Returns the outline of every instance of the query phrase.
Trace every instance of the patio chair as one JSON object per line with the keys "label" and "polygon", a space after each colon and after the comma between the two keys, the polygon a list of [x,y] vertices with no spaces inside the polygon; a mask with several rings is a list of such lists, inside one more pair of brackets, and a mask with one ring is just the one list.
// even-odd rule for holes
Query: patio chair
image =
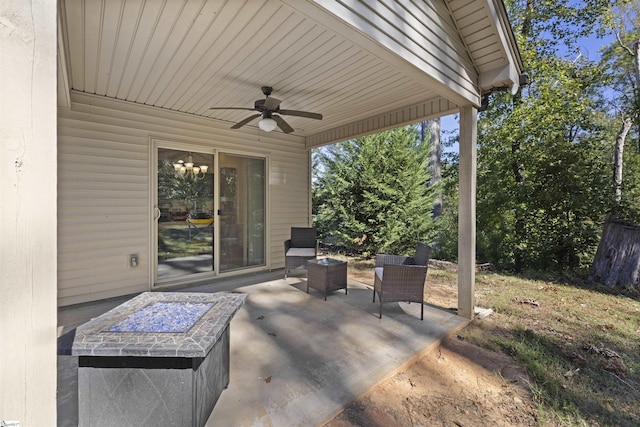
{"label": "patio chair", "polygon": [[291,227],[291,238],[284,242],[285,258],[285,280],[290,270],[302,268],[306,269],[306,264],[308,260],[317,258],[318,246],[316,231],[314,228]]}
{"label": "patio chair", "polygon": [[382,318],[382,304],[389,302],[419,302],[421,306],[421,320],[423,320],[424,307],[423,300],[424,288],[431,249],[426,243],[418,242],[414,257],[397,255],[381,254],[376,255],[374,279],[373,302],[375,303],[377,292],[380,302],[379,318]]}

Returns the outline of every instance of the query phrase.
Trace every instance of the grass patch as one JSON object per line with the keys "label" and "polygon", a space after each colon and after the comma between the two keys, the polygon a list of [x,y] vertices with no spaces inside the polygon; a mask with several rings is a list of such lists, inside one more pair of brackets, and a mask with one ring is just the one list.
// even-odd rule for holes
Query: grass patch
{"label": "grass patch", "polygon": [[494,274],[477,274],[476,279],[476,304],[496,311],[489,321],[491,326],[482,328],[473,325],[466,331],[468,339],[475,344],[511,355],[525,368],[533,380],[532,386],[543,424],[578,425],[635,426],[640,424],[640,305],[637,293],[627,291],[619,293],[583,282],[555,280],[537,280]]}
{"label": "grass patch", "polygon": [[190,229],[186,222],[175,222],[173,223],[161,223],[158,229],[158,256],[160,260],[163,260],[207,254],[212,254],[213,248],[213,234],[212,230],[205,227],[195,228]]}
{"label": "grass patch", "polygon": [[[616,289],[612,290],[570,278],[541,278],[531,279],[492,273],[476,273],[476,306],[494,309],[494,314],[481,321],[472,322],[461,334],[467,341],[485,348],[510,355],[521,365],[531,378],[530,388],[537,407],[539,425],[588,426],[640,426],[640,296],[638,292]],[[425,301],[447,308],[457,306],[457,274],[451,271],[429,268],[425,293]],[[349,261],[349,277],[371,284],[373,276],[373,260],[344,257]]]}

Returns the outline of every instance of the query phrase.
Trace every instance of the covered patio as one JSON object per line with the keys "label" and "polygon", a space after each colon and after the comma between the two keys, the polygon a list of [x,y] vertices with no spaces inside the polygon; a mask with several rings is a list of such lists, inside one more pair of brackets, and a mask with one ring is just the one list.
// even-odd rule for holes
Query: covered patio
{"label": "covered patio", "polygon": [[[0,323],[4,347],[16,350],[1,354],[0,416],[27,425],[49,425],[55,417],[57,309],[151,291],[165,291],[191,284],[211,283],[215,292],[222,278],[279,271],[284,265],[282,242],[289,237],[290,228],[311,226],[311,149],[449,114],[459,114],[458,315],[469,320],[474,312],[475,255],[476,142],[478,109],[493,90],[518,90],[524,69],[502,0],[352,0],[268,0],[228,1],[206,0],[63,0],[8,3],[1,12],[2,94],[0,109],[2,113],[0,234],[3,240]],[[206,271],[200,265],[175,277],[163,277],[163,231],[171,236],[173,222],[188,209],[214,218],[201,252],[186,252],[179,257],[206,256]],[[167,203],[160,177],[161,168],[192,157],[198,164],[209,166],[209,200]],[[268,133],[260,129],[255,111],[241,111],[262,103],[276,106],[269,113],[283,114],[288,124]],[[272,86],[274,101],[266,101],[259,89]],[[297,115],[284,115],[286,110],[312,112],[324,116]],[[282,304],[275,318],[286,319],[287,302]],[[285,332],[283,346],[295,344]],[[252,327],[268,324],[266,316]],[[391,322],[385,315],[380,324]]]}
{"label": "covered patio", "polygon": [[[305,274],[282,280],[282,272],[277,272],[227,281],[222,286],[203,285],[184,288],[183,292],[210,292],[214,290],[248,294],[247,301],[231,322],[231,382],[218,401],[206,426],[301,426],[322,425],[338,413],[355,398],[435,346],[446,336],[465,325],[468,321],[449,310],[427,304],[424,321],[420,320],[420,304],[394,303],[386,304],[383,319],[378,319],[378,303],[371,303],[372,289],[368,286],[350,279],[347,295],[341,290],[333,292],[325,302],[320,292],[311,289],[307,295]],[[58,403],[58,426],[77,426],[77,357],[58,355],[59,394]],[[68,330],[123,302],[119,299],[59,310],[59,321]],[[154,403],[148,407],[150,417],[161,413],[163,402],[159,399],[146,399]],[[60,347],[67,345],[62,338]]]}

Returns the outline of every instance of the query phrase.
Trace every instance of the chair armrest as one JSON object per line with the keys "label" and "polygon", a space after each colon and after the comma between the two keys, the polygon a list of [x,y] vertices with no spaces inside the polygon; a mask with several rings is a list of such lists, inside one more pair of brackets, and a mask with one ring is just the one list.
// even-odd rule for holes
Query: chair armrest
{"label": "chair armrest", "polygon": [[291,239],[289,239],[284,241],[284,251],[286,255],[287,251],[291,248]]}
{"label": "chair armrest", "polygon": [[407,256],[387,254],[377,254],[375,260],[375,267],[382,267],[385,265],[383,264],[402,265],[409,264],[412,258]]}

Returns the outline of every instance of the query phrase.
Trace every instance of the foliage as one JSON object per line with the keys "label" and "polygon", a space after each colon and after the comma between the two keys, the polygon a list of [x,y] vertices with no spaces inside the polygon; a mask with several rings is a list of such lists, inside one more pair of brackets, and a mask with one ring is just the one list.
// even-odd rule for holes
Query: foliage
{"label": "foliage", "polygon": [[528,42],[540,53],[554,54],[561,48],[574,49],[581,38],[595,33],[600,36],[604,35],[605,29],[611,22],[612,18],[610,10],[612,4],[623,3],[627,1],[605,0],[575,0],[570,2],[562,1],[508,0],[509,14],[512,25],[516,28],[517,32],[529,38]]}
{"label": "foliage", "polygon": [[213,188],[212,181],[208,179],[195,179],[183,177],[180,173],[176,172],[171,161],[165,159],[159,163],[158,172],[158,187],[167,193],[160,195],[166,199],[180,201],[184,203],[186,208],[191,212],[196,212],[201,211],[206,205],[206,201],[210,200],[213,196]]}
{"label": "foliage", "polygon": [[633,1],[613,9],[611,28],[617,35],[617,40],[605,47],[602,51],[602,59],[599,65],[605,72],[610,88],[610,108],[613,119],[619,128],[624,118],[631,118],[634,122],[625,142],[623,166],[623,182],[621,199],[613,209],[612,214],[616,219],[631,223],[640,224],[640,84],[634,49],[634,44],[640,41],[640,2]]}
{"label": "foliage", "polygon": [[[536,2],[534,9],[531,2],[511,2],[518,28],[517,36],[525,67],[531,78],[531,84],[514,97],[506,93],[492,94],[489,109],[481,114],[478,129],[478,225],[477,252],[479,261],[493,263],[499,267],[521,271],[526,269],[583,271],[588,268],[596,251],[603,219],[613,209],[611,159],[616,127],[609,115],[602,88],[607,80],[602,68],[583,58],[567,60],[557,56],[560,43],[571,52],[578,39],[609,21],[609,2],[596,0],[579,2]],[[585,26],[576,26],[576,17],[584,21]]]}
{"label": "foliage", "polygon": [[[517,250],[523,256],[523,268],[550,269],[576,269],[588,266],[597,245],[601,221],[610,207],[607,202],[610,198],[610,157],[606,141],[612,141],[612,129],[608,127],[591,86],[596,70],[564,61],[538,57],[530,53],[532,77],[536,81],[527,94],[515,106],[507,96],[496,98],[493,106],[485,113],[479,126],[478,179],[478,258],[512,269]],[[524,179],[518,183],[514,176],[514,165],[522,165]],[[515,230],[517,219],[524,223],[524,233],[516,237]],[[519,150],[512,150],[516,142]]]}
{"label": "foliage", "polygon": [[623,183],[622,199],[617,203],[612,214],[616,220],[636,225],[640,225],[640,153],[629,150],[625,154],[624,164],[623,168],[625,177]]}
{"label": "foliage", "polygon": [[[442,156],[442,213],[439,219],[439,225],[438,229],[441,231],[436,240],[432,257],[443,260],[456,262],[458,253],[458,210],[459,158],[457,153],[451,151]],[[458,137],[454,136],[443,142],[444,147],[449,147],[458,142]]]}
{"label": "foliage", "polygon": [[314,224],[322,241],[365,252],[407,253],[414,249],[417,241],[431,242],[437,232],[431,214],[437,188],[426,186],[429,181],[428,164],[430,147],[428,143],[419,141],[415,130],[409,126],[367,136],[313,151],[313,202]]}
{"label": "foliage", "polygon": [[[634,115],[640,110],[640,102],[639,83],[636,77],[636,68],[634,64],[633,44],[640,40],[640,2],[635,1],[615,8],[612,12],[611,30],[617,35],[616,40],[602,49],[602,57],[600,65],[606,70],[610,86],[613,90],[612,99],[612,108],[615,114]],[[637,123],[634,138],[638,138]]]}

